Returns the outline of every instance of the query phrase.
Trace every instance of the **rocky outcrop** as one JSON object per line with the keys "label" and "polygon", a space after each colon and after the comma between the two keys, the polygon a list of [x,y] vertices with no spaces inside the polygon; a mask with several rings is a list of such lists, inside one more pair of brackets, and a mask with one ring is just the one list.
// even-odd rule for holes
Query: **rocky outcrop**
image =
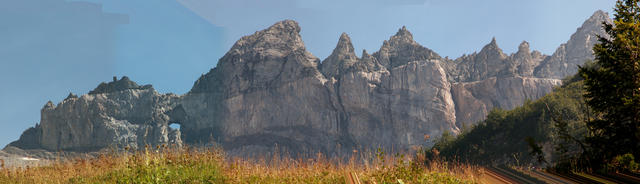
{"label": "rocky outcrop", "polygon": [[216,67],[196,81],[191,91],[183,97],[182,106],[186,113],[186,118],[181,126],[186,142],[207,142],[212,138],[230,152],[247,153],[255,152],[260,153],[278,146],[291,152],[298,153],[318,151],[327,152],[334,149],[338,143],[349,144],[348,140],[342,138],[340,132],[343,131],[344,116],[335,102],[335,95],[331,84],[318,69],[319,60],[306,50],[299,34],[300,28],[296,22],[287,19],[266,29],[240,39],[225,56],[220,59]]}
{"label": "rocky outcrop", "polygon": [[519,46],[517,52],[509,57],[508,62],[512,63],[510,70],[515,73],[516,73],[520,76],[529,77],[534,77],[533,73],[536,67],[544,60],[545,56],[540,52],[535,50],[530,52],[529,43],[524,40]]}
{"label": "rocky outcrop", "polygon": [[528,42],[524,41],[520,44],[517,52],[513,54],[509,55],[504,54],[497,44],[496,40],[494,37],[491,42],[482,48],[482,50],[478,53],[474,53],[469,55],[465,55],[449,63],[447,67],[451,80],[457,82],[467,82],[480,81],[494,77],[511,77],[516,76],[533,77],[534,68],[540,64],[546,56],[542,55],[539,51],[530,51],[529,44]]}
{"label": "rocky outcrop", "polygon": [[458,126],[473,124],[484,119],[492,108],[511,109],[521,105],[526,99],[535,100],[552,91],[553,87],[560,84],[563,78],[577,73],[578,66],[593,58],[591,47],[597,42],[597,35],[605,35],[604,31],[601,26],[603,21],[611,22],[606,13],[602,11],[597,11],[573,34],[568,42],[561,45],[552,56],[546,56],[537,51],[530,51],[529,42],[523,41],[520,45],[517,52],[508,56],[503,53],[496,43],[495,38],[478,53],[463,56],[451,62],[446,65],[450,80],[454,82],[452,93],[456,106],[456,121]]}
{"label": "rocky outcrop", "polygon": [[[43,149],[53,151],[96,151],[106,148],[118,148],[130,147],[135,149],[143,147],[147,144],[151,145],[168,144],[181,144],[179,130],[173,130],[167,125],[173,120],[166,113],[174,107],[178,96],[160,94],[150,87],[142,89],[125,76],[120,80],[102,84],[94,90],[102,93],[87,94],[80,97],[72,95],[56,105],[49,101],[42,109],[40,124],[25,131],[20,139],[9,145],[25,149]],[[123,85],[128,88],[117,88]],[[108,89],[103,86],[110,86]]]}
{"label": "rocky outcrop", "polygon": [[498,46],[494,37],[491,42],[482,48],[482,50],[478,53],[474,53],[470,55],[465,55],[460,58],[453,61],[454,68],[452,67],[448,73],[451,73],[454,80],[463,82],[484,80],[490,77],[494,77],[500,75],[506,75],[514,73],[508,70],[509,64],[506,59],[508,58]]}
{"label": "rocky outcrop", "polygon": [[416,42],[413,38],[412,34],[403,26],[397,33],[388,40],[383,42],[383,44],[379,51],[373,54],[384,67],[391,68],[403,65],[409,62],[414,61],[433,59],[439,59],[441,58],[438,54],[431,50],[422,46]]}
{"label": "rocky outcrop", "polygon": [[[425,146],[424,134],[440,135],[443,131],[458,132],[458,128],[455,125],[455,107],[451,96],[449,92],[451,87],[446,74],[439,60],[421,56],[415,57],[405,57],[400,49],[383,45],[385,50],[393,50],[393,61],[406,63],[393,67],[394,63],[386,67],[379,61],[388,58],[379,54],[374,57],[363,51],[362,57],[338,76],[334,86],[341,107],[346,115],[348,135],[360,148],[373,149],[380,147],[388,149],[405,149],[415,146]],[[431,51],[417,44],[412,40],[410,32],[404,28],[399,30],[397,34],[385,42],[400,47],[411,47],[411,53],[427,53]],[[395,43],[409,43],[404,45]]]}
{"label": "rocky outcrop", "polygon": [[[121,80],[117,80],[117,79],[114,75],[113,81],[108,83],[103,82],[97,87],[93,90],[88,93],[89,94],[111,93],[113,92],[122,91],[130,89],[138,89],[143,90],[152,88],[152,86],[150,85],[139,86],[139,85],[132,81],[127,77],[123,76]],[[71,94],[66,98],[72,97],[75,95]]]}
{"label": "rocky outcrop", "polygon": [[472,125],[482,120],[487,116],[489,111],[494,108],[511,109],[521,105],[527,99],[532,100],[537,99],[552,91],[554,86],[561,84],[561,80],[550,78],[537,78],[533,76],[534,68],[540,64],[546,56],[544,56],[538,51],[530,51],[529,43],[524,41],[520,44],[517,52],[513,54],[509,55],[504,54],[497,44],[495,38],[479,52],[467,55],[450,62],[448,68],[451,75],[450,78],[453,82],[451,91],[456,107],[456,125],[459,127]]}
{"label": "rocky outcrop", "polygon": [[[574,68],[561,66],[580,63],[592,57],[589,53],[599,20],[606,18],[606,14],[597,12],[552,57],[531,50],[528,42],[521,43],[516,53],[507,55],[499,48],[495,38],[478,52],[453,60],[445,58],[415,42],[411,33],[404,27],[382,44],[380,50],[371,55],[364,51],[358,59],[348,35],[342,33],[332,54],[322,62],[306,50],[299,33],[301,29],[296,22],[289,20],[282,21],[237,41],[209,72],[199,78],[188,93],[181,96],[170,94],[159,94],[150,85],[140,86],[126,77],[102,84],[87,94],[79,97],[71,94],[56,106],[51,101],[42,108],[40,124],[25,131],[19,140],[13,143],[7,148],[79,151],[93,151],[111,147],[126,147],[139,148],[143,145],[178,144],[186,143],[196,145],[218,143],[232,155],[264,154],[276,149],[294,154],[322,152],[326,154],[350,153],[352,149],[374,149],[380,147],[397,151],[407,150],[412,147],[429,145],[424,139],[425,135],[439,136],[445,131],[457,133],[461,127],[483,120],[492,108],[510,109],[518,106],[528,99],[540,98],[561,83],[561,77],[575,72]],[[173,130],[168,126],[173,123],[181,124],[180,130]]]}
{"label": "rocky outcrop", "polygon": [[606,12],[598,10],[587,20],[582,25],[571,37],[567,43],[563,44],[554,52],[552,56],[546,58],[541,65],[535,68],[535,76],[542,78],[563,78],[577,73],[579,66],[585,63],[585,61],[594,59],[592,48],[598,41],[598,36],[607,36],[607,35],[602,26],[602,22],[613,23]]}
{"label": "rocky outcrop", "polygon": [[492,108],[511,109],[520,106],[527,100],[534,100],[540,98],[553,90],[553,87],[562,84],[562,81],[558,79],[538,78],[516,76],[511,77],[492,77],[484,80],[472,82],[460,82],[452,84],[452,94],[456,107],[456,125],[459,127],[472,125],[480,121],[485,119],[489,112]]}
{"label": "rocky outcrop", "polygon": [[346,33],[342,33],[336,47],[333,51],[332,54],[323,61],[322,60],[321,70],[326,76],[328,78],[334,77],[338,76],[355,63],[358,59],[355,53],[353,46],[349,37]]}

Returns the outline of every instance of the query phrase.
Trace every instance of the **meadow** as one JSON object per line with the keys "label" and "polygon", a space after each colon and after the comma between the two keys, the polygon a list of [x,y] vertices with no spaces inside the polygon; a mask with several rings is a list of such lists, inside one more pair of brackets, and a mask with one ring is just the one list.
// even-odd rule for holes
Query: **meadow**
{"label": "meadow", "polygon": [[0,170],[0,183],[377,183],[478,183],[482,174],[482,168],[437,159],[427,160],[422,154],[406,156],[400,154],[390,155],[382,152],[372,153],[358,153],[355,149],[349,160],[331,158],[318,154],[312,158],[307,159],[273,155],[268,158],[240,158],[228,156],[220,148],[170,148],[161,146],[154,148],[147,148],[142,151],[134,151],[112,152],[89,158],[58,159],[47,166],[19,168],[7,168],[3,166]]}

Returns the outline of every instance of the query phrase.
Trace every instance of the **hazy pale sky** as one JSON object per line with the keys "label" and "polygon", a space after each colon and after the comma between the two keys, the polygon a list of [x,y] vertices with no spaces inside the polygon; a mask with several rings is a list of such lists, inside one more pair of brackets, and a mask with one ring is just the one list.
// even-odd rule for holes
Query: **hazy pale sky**
{"label": "hazy pale sky", "polygon": [[404,25],[412,32],[417,42],[445,56],[452,58],[478,51],[494,37],[505,52],[512,53],[523,40],[530,42],[531,48],[550,55],[562,43],[594,12],[599,9],[611,12],[615,0],[488,0],[484,1],[470,0],[447,1],[441,0],[197,0],[0,0],[0,90],[0,145],[4,145],[18,138],[22,131],[40,121],[40,108],[49,100],[57,104],[71,92],[81,95],[96,87],[101,82],[111,80],[112,76],[126,75],[140,84],[152,84],[159,92],[183,94],[188,91],[199,76],[209,71],[238,38],[263,29],[280,20],[291,19],[298,21],[302,29],[302,37],[309,51],[322,60],[331,53],[341,33],[345,32],[350,35],[358,55],[363,48],[370,53],[377,51],[381,44]]}

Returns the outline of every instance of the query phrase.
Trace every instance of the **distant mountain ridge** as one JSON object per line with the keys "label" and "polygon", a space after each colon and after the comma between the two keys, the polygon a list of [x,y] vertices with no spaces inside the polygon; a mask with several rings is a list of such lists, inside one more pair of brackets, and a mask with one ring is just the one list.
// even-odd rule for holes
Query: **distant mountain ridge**
{"label": "distant mountain ridge", "polygon": [[[74,151],[87,152],[113,147],[125,147],[140,148],[145,145],[218,143],[230,153],[236,155],[246,155],[266,153],[277,147],[292,153],[307,153],[322,152],[328,154],[349,153],[354,149],[370,149],[381,148],[400,151],[427,145],[424,135],[439,135],[445,131],[457,133],[461,127],[482,121],[493,107],[511,109],[521,105],[527,99],[537,99],[552,91],[553,87],[561,84],[561,79],[576,72],[577,66],[592,58],[591,51],[596,35],[604,35],[603,29],[597,29],[601,22],[610,20],[605,12],[597,11],[550,57],[536,51],[531,51],[527,42],[520,44],[518,51],[510,55],[504,54],[494,39],[479,52],[452,60],[440,57],[437,53],[415,42],[411,33],[404,26],[388,40],[384,41],[379,51],[369,55],[365,50],[358,59],[348,34],[342,34],[332,54],[322,61],[307,51],[299,33],[301,29],[295,21],[287,20],[279,22],[266,29],[241,38],[219,61],[216,66],[196,81],[192,89],[185,95],[159,94],[150,85],[140,86],[126,78],[102,84],[90,93],[77,97],[72,95],[56,106],[50,102],[41,110],[42,116],[40,123],[24,132],[19,140],[8,145],[13,148]],[[181,124],[180,130],[169,128],[172,123]]]}

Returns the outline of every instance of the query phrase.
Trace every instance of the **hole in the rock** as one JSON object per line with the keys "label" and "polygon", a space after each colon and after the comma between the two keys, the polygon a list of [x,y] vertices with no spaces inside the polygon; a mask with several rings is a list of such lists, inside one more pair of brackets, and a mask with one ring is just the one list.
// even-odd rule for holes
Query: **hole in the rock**
{"label": "hole in the rock", "polygon": [[173,129],[180,130],[180,127],[181,125],[177,123],[171,123],[170,122],[169,127]]}

